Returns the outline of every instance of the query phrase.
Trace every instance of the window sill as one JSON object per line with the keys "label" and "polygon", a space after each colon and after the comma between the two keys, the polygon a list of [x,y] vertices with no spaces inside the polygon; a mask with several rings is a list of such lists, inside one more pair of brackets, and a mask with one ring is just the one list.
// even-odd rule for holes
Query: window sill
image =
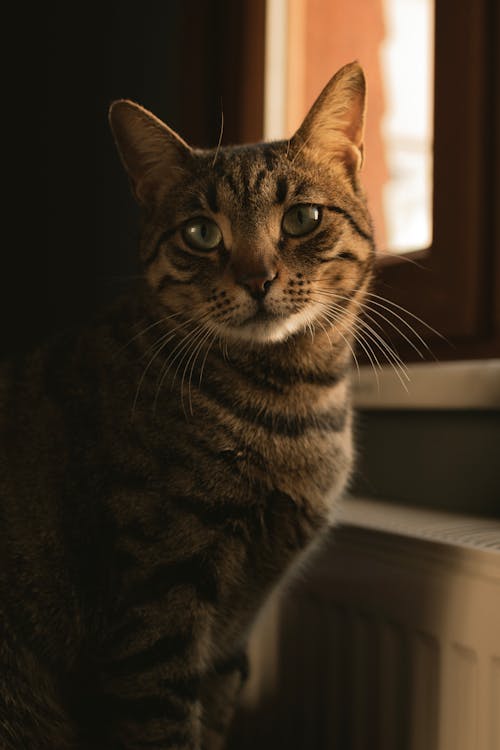
{"label": "window sill", "polygon": [[353,398],[355,407],[360,409],[381,410],[387,409],[450,410],[500,410],[500,359],[481,360],[437,363],[408,364],[409,381],[402,376],[403,384],[391,366],[385,366],[376,372],[369,366],[360,367],[359,377],[354,372],[353,379]]}
{"label": "window sill", "polygon": [[355,529],[371,532],[376,532],[398,537],[404,541],[419,540],[430,542],[444,548],[452,547],[493,553],[492,559],[500,570],[500,520],[481,516],[403,505],[363,497],[347,496],[340,507],[337,519],[340,528],[344,531]]}

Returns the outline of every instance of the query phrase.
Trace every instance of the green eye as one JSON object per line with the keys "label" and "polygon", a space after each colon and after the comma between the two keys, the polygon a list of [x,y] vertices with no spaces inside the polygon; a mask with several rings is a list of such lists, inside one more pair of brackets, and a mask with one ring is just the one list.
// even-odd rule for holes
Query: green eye
{"label": "green eye", "polygon": [[299,204],[289,209],[283,216],[282,225],[283,231],[290,236],[301,236],[311,232],[321,223],[321,210],[319,206],[313,205]]}
{"label": "green eye", "polygon": [[187,244],[194,249],[207,251],[215,249],[221,242],[222,238],[222,234],[217,224],[209,219],[200,217],[191,220],[186,223],[183,228],[183,237]]}

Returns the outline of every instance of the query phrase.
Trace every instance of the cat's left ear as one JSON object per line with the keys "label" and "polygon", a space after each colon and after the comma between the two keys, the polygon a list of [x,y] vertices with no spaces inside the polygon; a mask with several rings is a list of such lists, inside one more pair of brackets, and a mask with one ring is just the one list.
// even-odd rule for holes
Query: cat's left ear
{"label": "cat's left ear", "polygon": [[314,152],[317,158],[323,162],[334,158],[343,162],[350,171],[356,171],[361,167],[363,160],[363,145],[366,102],[366,86],[363,70],[357,61],[343,66],[328,83],[314,103],[292,141],[299,148],[306,147]]}
{"label": "cat's left ear", "polygon": [[138,202],[143,205],[150,205],[161,186],[165,184],[179,172],[191,154],[191,148],[172,130],[153,114],[139,105],[129,100],[117,100],[110,105],[109,120],[120,157],[130,179],[133,192]]}

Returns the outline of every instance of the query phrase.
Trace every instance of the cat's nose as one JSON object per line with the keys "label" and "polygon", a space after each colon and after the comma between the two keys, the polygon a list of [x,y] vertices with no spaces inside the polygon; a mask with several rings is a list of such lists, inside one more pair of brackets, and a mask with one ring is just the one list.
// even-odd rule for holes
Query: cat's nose
{"label": "cat's nose", "polygon": [[275,271],[263,275],[247,276],[239,279],[238,283],[246,289],[254,299],[259,300],[265,297],[278,275]]}

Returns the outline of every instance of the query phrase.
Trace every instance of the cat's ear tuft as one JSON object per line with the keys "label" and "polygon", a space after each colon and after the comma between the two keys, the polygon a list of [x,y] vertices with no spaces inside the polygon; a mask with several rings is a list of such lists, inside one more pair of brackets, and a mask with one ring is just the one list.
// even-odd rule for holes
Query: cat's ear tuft
{"label": "cat's ear tuft", "polygon": [[109,110],[109,122],[120,157],[129,177],[134,195],[140,204],[147,205],[152,202],[160,187],[182,169],[191,151],[190,147],[172,130],[148,110],[129,100],[117,100],[112,103]]}
{"label": "cat's ear tuft", "polygon": [[299,129],[293,138],[299,148],[307,145],[308,150],[313,150],[322,161],[332,158],[341,159],[351,171],[356,171],[361,167],[363,159],[363,144],[366,101],[366,86],[364,73],[359,63],[353,62],[342,67],[327,84],[312,106]]}

